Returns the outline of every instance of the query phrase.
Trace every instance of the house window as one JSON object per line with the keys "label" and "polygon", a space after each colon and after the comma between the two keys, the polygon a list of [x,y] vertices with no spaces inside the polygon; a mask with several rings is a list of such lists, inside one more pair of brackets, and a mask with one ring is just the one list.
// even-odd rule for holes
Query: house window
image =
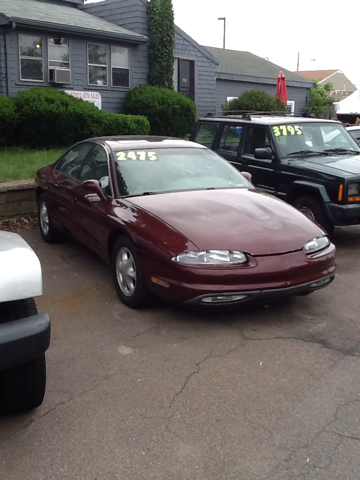
{"label": "house window", "polygon": [[69,63],[69,43],[67,39],[63,38],[48,38],[48,54],[49,68],[60,68],[69,69],[70,64]]}
{"label": "house window", "polygon": [[107,86],[107,65],[106,46],[97,44],[88,44],[88,85]]}
{"label": "house window", "polygon": [[19,48],[20,70],[20,80],[43,81],[43,61],[42,38],[37,36],[23,35],[19,35]]}
{"label": "house window", "polygon": [[174,86],[174,90],[179,92],[185,95],[191,99],[191,100],[195,100],[195,61],[187,59],[178,58],[175,59],[173,80]]}
{"label": "house window", "polygon": [[117,87],[129,87],[129,53],[127,48],[116,46],[111,46],[111,66],[112,82],[112,86]]}

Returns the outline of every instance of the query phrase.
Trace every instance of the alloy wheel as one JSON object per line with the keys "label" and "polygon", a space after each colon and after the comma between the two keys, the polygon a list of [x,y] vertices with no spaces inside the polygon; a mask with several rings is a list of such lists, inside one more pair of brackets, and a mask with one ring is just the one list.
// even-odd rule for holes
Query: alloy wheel
{"label": "alloy wheel", "polygon": [[136,273],[136,267],[134,258],[132,254],[128,248],[122,247],[119,251],[116,258],[116,275],[118,282],[120,288],[123,294],[130,297],[134,294],[136,287],[136,282],[137,278]]}
{"label": "alloy wheel", "polygon": [[49,217],[47,208],[45,202],[42,202],[40,208],[39,215],[40,225],[43,233],[46,235],[49,233]]}

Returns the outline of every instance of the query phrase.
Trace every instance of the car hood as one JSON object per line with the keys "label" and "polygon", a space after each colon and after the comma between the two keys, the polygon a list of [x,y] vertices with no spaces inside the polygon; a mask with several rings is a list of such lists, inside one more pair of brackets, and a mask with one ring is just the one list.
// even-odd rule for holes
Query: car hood
{"label": "car hood", "polygon": [[130,202],[160,219],[178,231],[201,250],[214,249],[239,250],[255,256],[260,255],[277,254],[300,250],[305,243],[316,237],[324,235],[323,231],[294,208],[270,195],[255,190],[239,189],[196,191],[167,193],[148,196],[127,198]]}
{"label": "car hood", "polygon": [[305,162],[306,168],[311,168],[313,165],[313,169],[317,171],[336,173],[338,171],[352,175],[360,175],[360,155],[352,155],[342,155],[320,156],[310,156],[299,159],[300,164]]}

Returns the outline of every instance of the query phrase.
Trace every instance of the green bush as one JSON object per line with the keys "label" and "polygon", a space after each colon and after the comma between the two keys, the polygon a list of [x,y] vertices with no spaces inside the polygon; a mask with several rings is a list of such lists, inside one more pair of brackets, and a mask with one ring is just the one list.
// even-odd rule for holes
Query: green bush
{"label": "green bush", "polygon": [[150,123],[150,133],[153,135],[163,135],[183,138],[192,131],[196,120],[196,107],[194,102],[182,94],[169,89],[155,86],[146,85],[135,88],[129,91],[125,100],[124,107],[127,113],[135,115],[143,115],[147,117]]}
{"label": "green bush", "polygon": [[18,115],[16,111],[15,102],[13,98],[0,95],[0,145],[4,146],[12,143],[12,137],[17,125],[18,119]]}
{"label": "green bush", "polygon": [[249,90],[240,95],[239,97],[228,102],[223,107],[223,111],[257,111],[261,112],[282,111],[286,111],[286,106],[283,102],[269,94],[263,90]]}
{"label": "green bush", "polygon": [[15,102],[19,117],[16,143],[33,147],[48,148],[56,146],[69,146],[85,138],[108,135],[137,134],[149,133],[150,125],[145,117],[135,120],[130,116],[120,115],[101,111],[92,104],[71,96],[62,91],[50,88],[35,87],[19,93]]}

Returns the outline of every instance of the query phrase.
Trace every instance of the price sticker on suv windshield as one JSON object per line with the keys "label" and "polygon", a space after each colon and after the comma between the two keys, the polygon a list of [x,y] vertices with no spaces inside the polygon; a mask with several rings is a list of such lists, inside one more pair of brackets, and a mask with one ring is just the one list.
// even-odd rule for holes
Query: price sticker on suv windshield
{"label": "price sticker on suv windshield", "polygon": [[303,133],[302,128],[298,125],[282,125],[278,126],[273,126],[274,135],[277,137],[279,136],[296,135],[303,135]]}
{"label": "price sticker on suv windshield", "polygon": [[116,153],[116,157],[118,161],[157,161],[158,159],[156,152],[145,150],[147,151],[124,151],[118,152]]}

